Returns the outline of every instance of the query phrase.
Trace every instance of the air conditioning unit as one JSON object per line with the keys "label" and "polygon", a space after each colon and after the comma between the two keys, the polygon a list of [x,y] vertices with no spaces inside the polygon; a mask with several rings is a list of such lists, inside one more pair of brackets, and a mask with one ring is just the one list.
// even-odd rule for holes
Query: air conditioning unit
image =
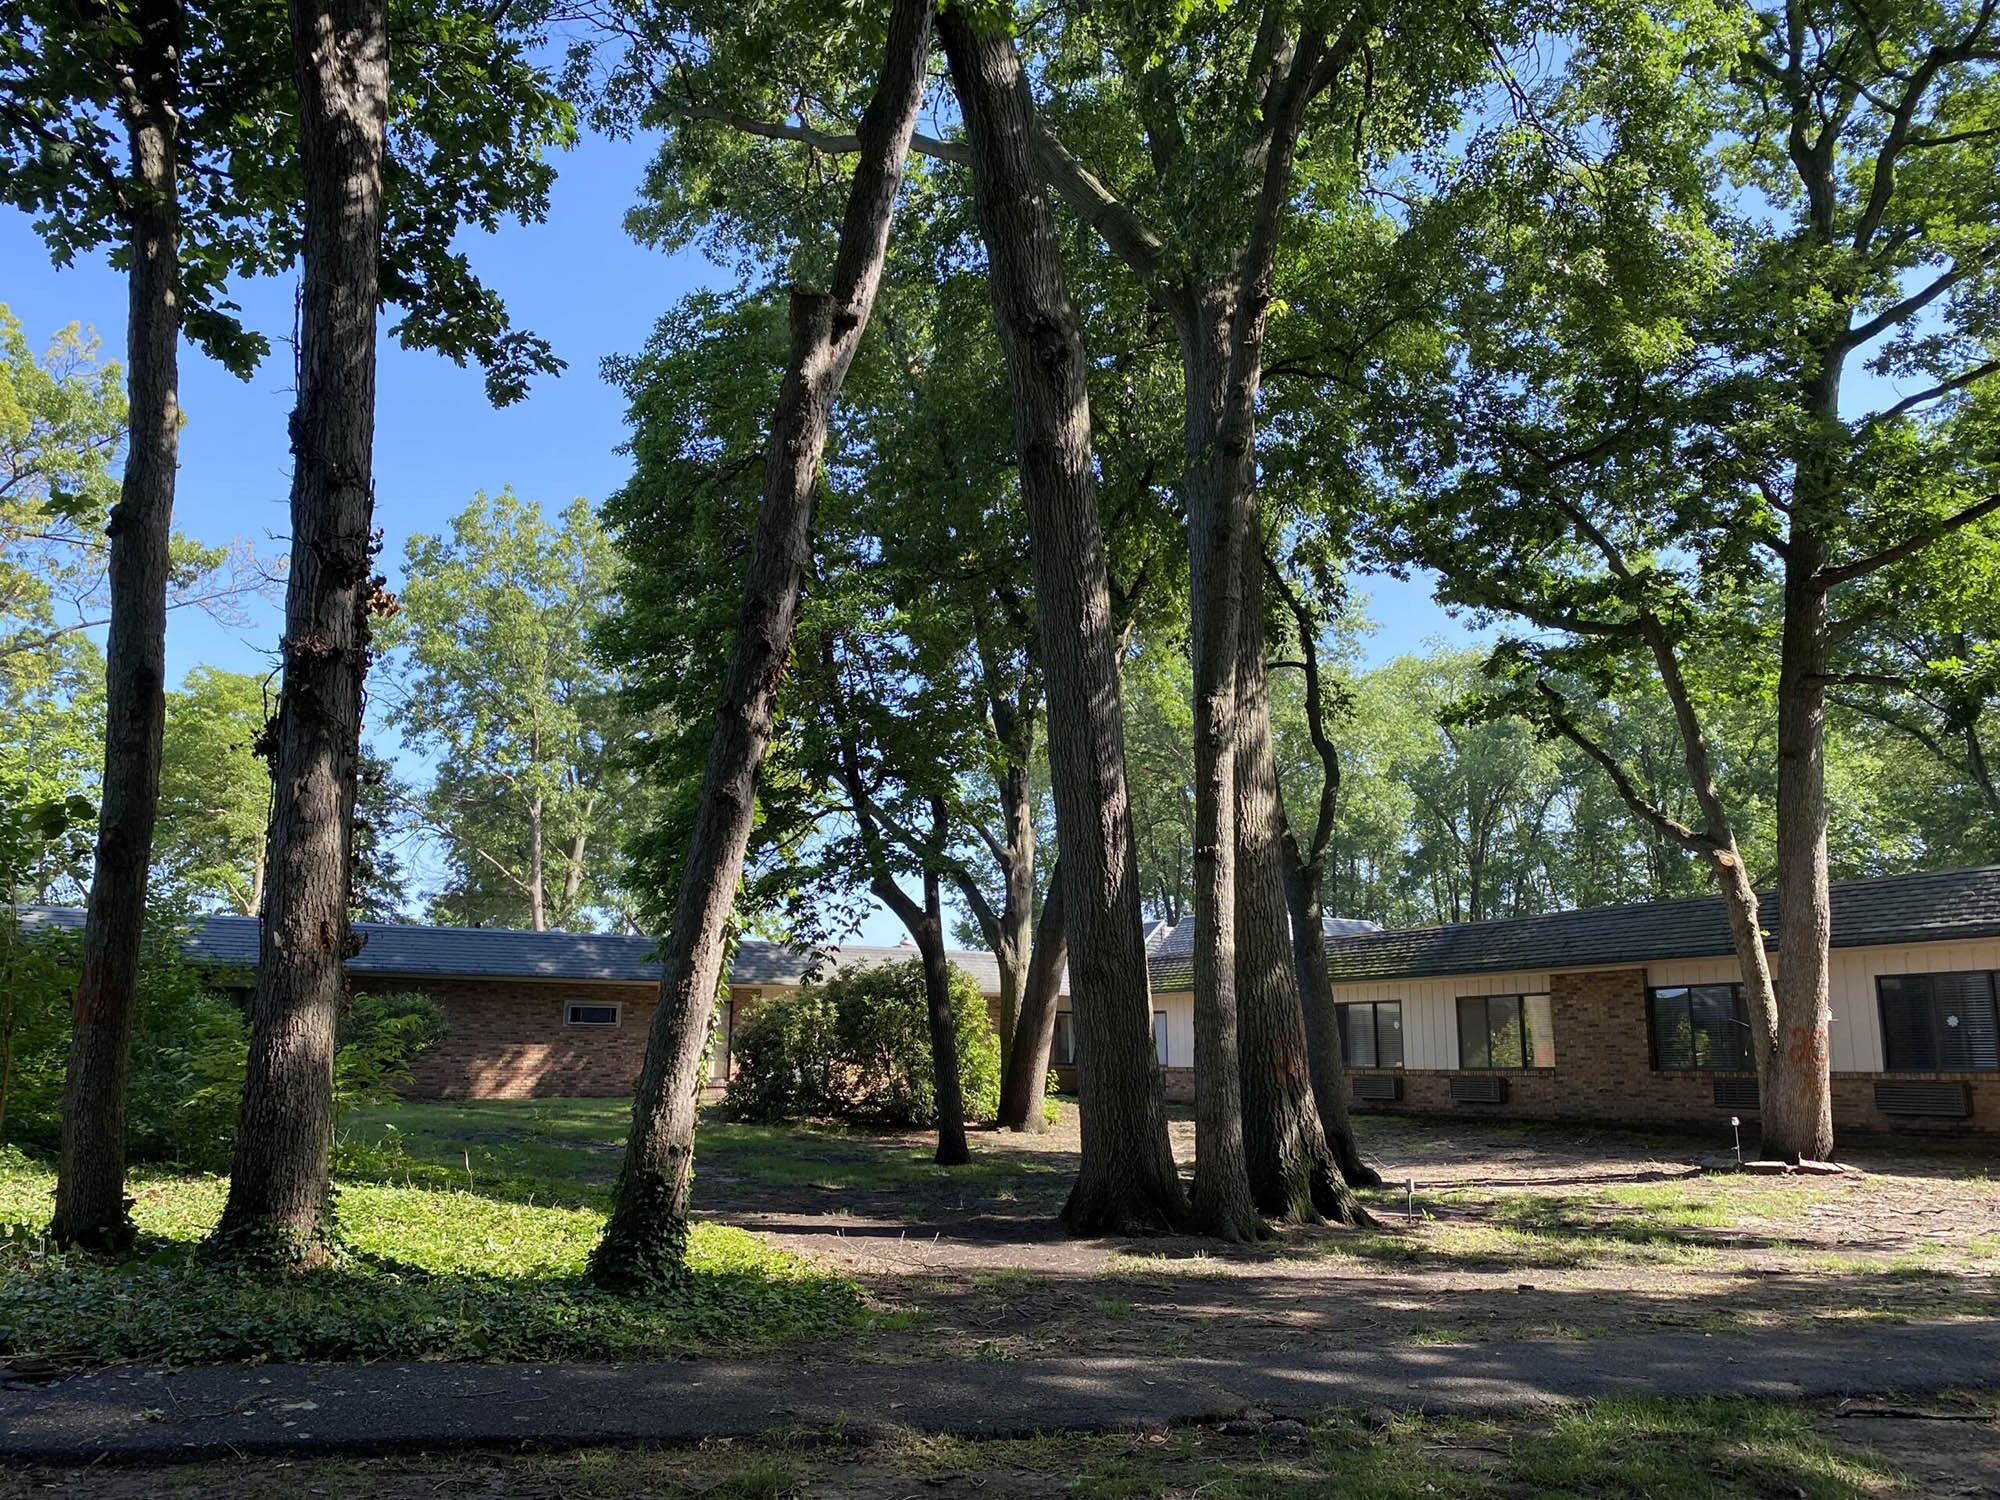
{"label": "air conditioning unit", "polygon": [[1450,1098],[1455,1103],[1474,1103],[1497,1104],[1506,1102],[1508,1095],[1508,1079],[1495,1075],[1459,1075],[1450,1080]]}
{"label": "air conditioning unit", "polygon": [[1713,1107],[1719,1111],[1754,1113],[1760,1110],[1760,1099],[1758,1083],[1754,1077],[1746,1078],[1720,1078],[1713,1081]]}
{"label": "air conditioning unit", "polygon": [[1392,1102],[1400,1099],[1402,1091],[1402,1079],[1396,1074],[1363,1074],[1352,1077],[1352,1095],[1357,1102]]}
{"label": "air conditioning unit", "polygon": [[1972,1114],[1969,1088],[1964,1082],[1907,1080],[1886,1080],[1875,1083],[1874,1094],[1877,1110],[1890,1115],[1964,1119]]}

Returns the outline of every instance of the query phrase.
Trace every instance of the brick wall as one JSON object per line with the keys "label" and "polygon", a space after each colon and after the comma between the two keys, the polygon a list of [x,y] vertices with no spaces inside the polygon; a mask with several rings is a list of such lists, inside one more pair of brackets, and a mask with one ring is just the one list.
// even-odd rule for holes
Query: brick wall
{"label": "brick wall", "polygon": [[[1357,1108],[1427,1114],[1566,1119],[1639,1124],[1699,1125],[1724,1132],[1731,1109],[1715,1107],[1716,1080],[1754,1078],[1747,1072],[1652,1070],[1646,1006],[1646,981],[1643,969],[1558,973],[1549,979],[1557,1053],[1553,1070],[1501,1070],[1509,1084],[1505,1104],[1456,1103],[1450,1099],[1451,1070],[1412,1070],[1401,1074],[1402,1096],[1395,1102],[1353,1099]],[[1834,1073],[1832,1083],[1836,1130],[1951,1135],[2000,1131],[2000,1075],[1975,1073],[1906,1075]],[[1892,1077],[1969,1083],[1974,1109],[1971,1120],[1955,1121],[1882,1115],[1874,1104],[1874,1082]],[[1754,1111],[1737,1110],[1746,1119],[1745,1144],[1755,1143]]]}
{"label": "brick wall", "polygon": [[[629,1093],[641,1067],[657,991],[651,984],[570,983],[535,981],[487,981],[430,978],[393,979],[370,976],[366,987],[377,992],[419,990],[434,997],[444,1010],[449,1029],[443,1040],[416,1058],[406,1092],[417,1098],[465,1098],[616,1097]],[[572,1003],[620,1005],[616,1026],[566,1026],[567,1007]]]}

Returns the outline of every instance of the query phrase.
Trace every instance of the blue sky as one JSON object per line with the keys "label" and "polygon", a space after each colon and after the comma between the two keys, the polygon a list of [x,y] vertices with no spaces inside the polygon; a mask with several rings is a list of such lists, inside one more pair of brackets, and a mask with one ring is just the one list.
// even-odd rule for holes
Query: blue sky
{"label": "blue sky", "polygon": [[[577,494],[599,503],[628,475],[623,402],[598,373],[604,356],[638,351],[659,316],[688,292],[722,276],[693,252],[670,255],[635,244],[621,227],[652,149],[650,141],[587,137],[562,160],[547,222],[469,237],[462,247],[506,300],[515,322],[548,338],[569,367],[560,378],[539,380],[525,401],[496,412],[485,400],[481,375],[433,354],[408,352],[384,337],[380,370],[376,452],[377,522],[387,534],[382,563],[396,588],[405,540],[414,532],[438,532],[475,492],[508,486],[555,509]],[[274,341],[274,355],[245,383],[188,349],[183,350],[181,398],[186,416],[176,510],[177,529],[211,543],[247,536],[266,552],[284,552],[290,467],[285,428],[293,399],[289,347],[296,284],[289,277],[237,288],[249,321]],[[75,321],[96,329],[110,358],[123,357],[126,295],[123,279],[98,260],[58,270],[23,215],[0,208],[0,292],[37,348],[58,328]],[[168,642],[170,677],[176,682],[197,663],[248,672],[268,671],[278,631],[279,611],[265,607],[246,630],[230,630],[190,610],[171,617]],[[1378,630],[1367,645],[1371,662],[1420,649],[1432,637],[1463,639],[1465,631],[1432,603],[1427,584],[1367,579]],[[901,924],[878,910],[863,927],[866,941],[896,942]]]}

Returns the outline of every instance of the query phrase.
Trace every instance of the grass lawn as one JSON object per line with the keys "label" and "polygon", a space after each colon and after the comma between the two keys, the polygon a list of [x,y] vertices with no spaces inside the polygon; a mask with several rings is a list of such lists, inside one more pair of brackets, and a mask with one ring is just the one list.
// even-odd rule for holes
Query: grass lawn
{"label": "grass lawn", "polygon": [[123,1264],[48,1252],[41,1241],[55,1179],[50,1169],[7,1149],[0,1161],[0,1353],[187,1362],[407,1357],[549,1359],[630,1357],[828,1337],[853,1330],[867,1320],[859,1285],[728,1225],[698,1223],[691,1242],[692,1277],[681,1293],[656,1299],[615,1297],[585,1287],[580,1272],[602,1226],[603,1212],[588,1192],[570,1191],[564,1203],[493,1195],[411,1169],[405,1181],[342,1181],[337,1204],[344,1254],[337,1266],[305,1275],[216,1270],[203,1262],[198,1247],[222,1208],[226,1183],[216,1176],[136,1171],[130,1184],[143,1248]]}
{"label": "grass lawn", "polygon": [[859,1445],[777,1434],[758,1443],[715,1442],[692,1449],[599,1449],[551,1456],[483,1453],[194,1466],[173,1470],[32,1471],[0,1476],[0,1495],[67,1494],[110,1500],[169,1492],[197,1500],[306,1496],[343,1500],[417,1500],[443,1493],[579,1497],[643,1495],[738,1500],[841,1496],[858,1500],[1070,1494],[1093,1497],[1179,1497],[1183,1500],[1520,1500],[1533,1496],[1690,1500],[1804,1496],[1811,1500],[1920,1493],[1942,1470],[1977,1476],[2000,1410],[1988,1397],[1943,1406],[1962,1421],[1914,1423],[1930,1446],[1913,1461],[1906,1442],[1877,1445],[1884,1423],[1842,1422],[1827,1410],[1750,1400],[1613,1400],[1502,1419],[1476,1421],[1400,1416],[1368,1420],[1355,1411],[1329,1411],[1295,1435],[1231,1437],[1209,1425],[1142,1434],[979,1441],[916,1437]]}

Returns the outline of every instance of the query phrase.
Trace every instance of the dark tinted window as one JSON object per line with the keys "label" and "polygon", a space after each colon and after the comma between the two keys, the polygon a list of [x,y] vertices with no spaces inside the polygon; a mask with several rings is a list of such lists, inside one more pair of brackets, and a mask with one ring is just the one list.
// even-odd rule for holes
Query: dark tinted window
{"label": "dark tinted window", "polygon": [[1058,1012],[1051,1050],[1051,1065],[1073,1065],[1075,1061],[1073,1015],[1069,1012]]}
{"label": "dark tinted window", "polygon": [[1457,1002],[1460,1066],[1467,1069],[1553,1067],[1555,1059],[1551,1002],[1548,995],[1461,996]]}
{"label": "dark tinted window", "polygon": [[1338,1005],[1336,1011],[1341,1029],[1343,1058],[1347,1066],[1359,1068],[1401,1068],[1404,1062],[1400,1001],[1385,1002],[1360,1002]]}
{"label": "dark tinted window", "polygon": [[1753,1065],[1749,1044],[1749,1027],[1740,984],[1661,987],[1648,992],[1654,1067],[1658,1070],[1749,1070]]}
{"label": "dark tinted window", "polygon": [[2000,1069],[2000,1016],[1996,1016],[1994,975],[1984,970],[1940,974],[1884,976],[1877,979],[1886,1068],[1891,1071],[1988,1071]]}
{"label": "dark tinted window", "polygon": [[571,1004],[568,1008],[567,1018],[570,1025],[617,1025],[620,1011],[616,1005]]}

